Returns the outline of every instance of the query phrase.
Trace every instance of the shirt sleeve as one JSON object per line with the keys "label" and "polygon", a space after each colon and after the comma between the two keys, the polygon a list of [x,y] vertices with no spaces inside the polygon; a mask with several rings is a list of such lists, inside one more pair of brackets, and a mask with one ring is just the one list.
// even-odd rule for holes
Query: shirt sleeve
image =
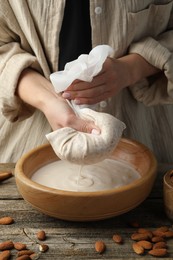
{"label": "shirt sleeve", "polygon": [[131,44],[129,49],[129,53],[136,53],[140,55],[147,61],[154,66],[160,69],[162,71],[156,75],[146,78],[130,87],[130,89],[133,95],[138,101],[142,102],[146,105],[169,104],[173,103],[173,43],[173,10],[170,14],[170,19],[167,28],[167,30],[155,37],[146,37],[136,42]]}
{"label": "shirt sleeve", "polygon": [[39,70],[40,68],[37,61],[36,57],[28,52],[24,51],[20,46],[20,42],[16,40],[12,37],[8,31],[8,27],[6,31],[0,24],[0,98],[1,112],[9,121],[14,122],[18,120],[20,121],[32,115],[35,109],[29,105],[25,103],[15,94],[19,78],[21,73],[25,68],[30,67],[34,68]]}

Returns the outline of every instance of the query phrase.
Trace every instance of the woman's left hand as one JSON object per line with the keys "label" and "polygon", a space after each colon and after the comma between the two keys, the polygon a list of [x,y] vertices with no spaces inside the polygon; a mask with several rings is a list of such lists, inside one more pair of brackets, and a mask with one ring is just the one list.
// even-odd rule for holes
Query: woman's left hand
{"label": "woman's left hand", "polygon": [[100,73],[96,76],[95,76],[91,82],[80,81],[78,80],[74,81],[64,92],[62,96],[67,99],[72,100],[77,104],[95,104],[99,102],[107,99],[115,95],[123,88],[128,85],[128,67],[125,62],[122,61],[117,59],[107,58]]}
{"label": "woman's left hand", "polygon": [[147,62],[143,57],[137,54],[133,53],[132,54],[126,55],[118,59],[107,58],[103,65],[101,72],[96,76],[95,76],[91,82],[87,82],[76,80],[66,89],[62,95],[66,99],[73,100],[77,104],[95,104],[99,102],[107,99],[118,94],[122,89],[131,85],[148,76],[153,75],[161,71],[160,70]]}

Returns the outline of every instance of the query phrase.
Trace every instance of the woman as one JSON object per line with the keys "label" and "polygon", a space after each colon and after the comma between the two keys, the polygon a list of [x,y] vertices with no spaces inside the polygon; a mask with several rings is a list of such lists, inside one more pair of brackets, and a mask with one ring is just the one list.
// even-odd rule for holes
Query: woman
{"label": "woman", "polygon": [[[90,133],[94,130],[100,131],[92,122],[83,121],[75,116],[65,99],[73,99],[78,104],[94,104],[106,100],[105,107],[100,106],[99,111],[109,112],[126,123],[125,137],[136,139],[151,148],[156,155],[159,162],[170,163],[173,158],[170,142],[173,136],[172,104],[173,100],[173,49],[173,1],[167,0],[149,0],[145,1],[131,0],[106,0],[94,1],[58,0],[40,1],[28,0],[24,1],[20,0],[6,1],[0,0],[1,5],[0,14],[0,92],[2,108],[2,115],[0,119],[0,162],[15,162],[24,153],[36,146],[45,142],[45,134],[60,127],[69,126],[77,130]],[[63,69],[65,63],[77,58],[81,53],[88,53],[90,49],[101,44],[109,44],[114,50],[114,57],[105,61],[101,73],[89,83],[79,81],[75,82],[60,96],[55,93],[49,79],[50,73]]]}

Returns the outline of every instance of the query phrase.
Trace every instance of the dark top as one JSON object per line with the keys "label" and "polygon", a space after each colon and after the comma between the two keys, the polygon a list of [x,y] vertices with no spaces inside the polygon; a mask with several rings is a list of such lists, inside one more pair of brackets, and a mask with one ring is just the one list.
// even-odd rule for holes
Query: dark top
{"label": "dark top", "polygon": [[60,34],[59,47],[60,47],[59,64],[59,70],[64,70],[64,67],[66,63],[71,61],[77,59],[80,54],[88,54],[90,51],[92,47],[91,46],[91,28],[90,23],[89,4],[89,0],[66,0],[66,4],[64,13],[64,17]]}

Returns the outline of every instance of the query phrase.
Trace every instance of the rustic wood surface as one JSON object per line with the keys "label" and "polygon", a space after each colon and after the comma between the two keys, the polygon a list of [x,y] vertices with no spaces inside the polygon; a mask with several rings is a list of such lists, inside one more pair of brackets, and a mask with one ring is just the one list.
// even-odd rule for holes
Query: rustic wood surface
{"label": "rustic wood surface", "polygon": [[[36,231],[43,230],[47,233],[47,238],[44,242],[49,246],[49,250],[47,252],[39,254],[37,259],[50,259],[54,260],[79,259],[79,260],[100,259],[158,259],[147,254],[140,256],[135,254],[132,249],[132,245],[133,241],[130,238],[131,234],[135,232],[136,228],[129,226],[128,223],[136,221],[140,224],[140,227],[146,228],[152,230],[161,226],[167,226],[172,228],[172,222],[165,216],[163,201],[163,176],[166,169],[159,165],[157,179],[150,195],[141,205],[129,212],[120,216],[111,219],[95,222],[71,222],[59,220],[45,215],[34,209],[24,201],[18,192],[15,183],[15,176],[5,181],[0,183],[0,217],[9,216],[13,217],[15,221],[12,225],[0,225],[0,242],[7,240],[11,240],[15,242],[21,242],[26,243],[29,248],[39,253],[36,237]],[[106,245],[106,250],[103,254],[99,254],[94,250],[94,245],[97,240],[103,240]],[[173,239],[169,239],[167,242],[169,254],[163,259],[173,259]],[[121,245],[115,244],[112,239],[112,236],[118,233],[123,237],[124,243]],[[0,171],[14,171],[14,164],[0,164]],[[16,259],[16,250],[11,250],[12,256],[10,259]],[[171,168],[169,165],[167,169]]]}

